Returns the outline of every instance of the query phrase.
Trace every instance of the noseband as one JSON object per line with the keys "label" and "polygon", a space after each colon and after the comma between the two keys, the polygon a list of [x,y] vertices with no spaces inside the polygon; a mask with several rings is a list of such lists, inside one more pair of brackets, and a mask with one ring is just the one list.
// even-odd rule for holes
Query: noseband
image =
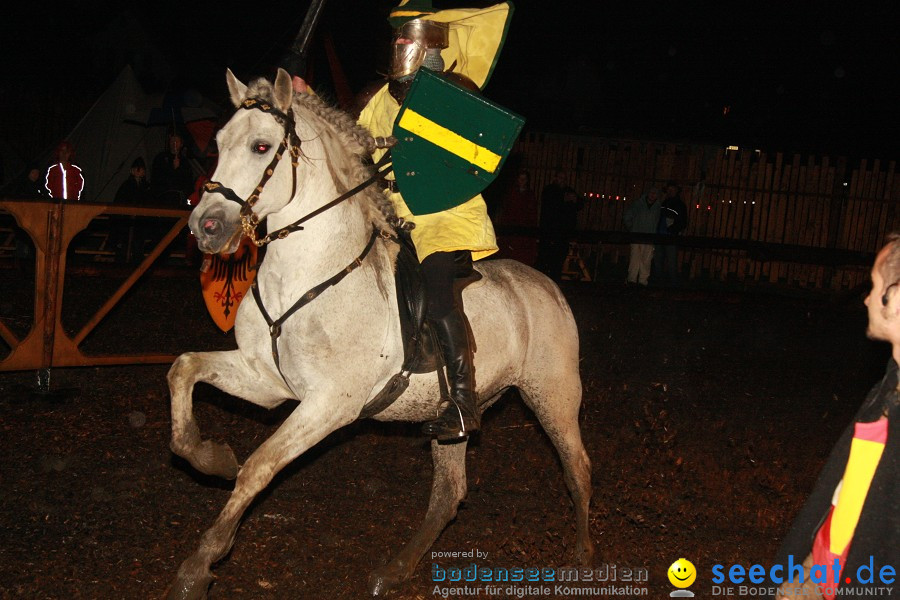
{"label": "noseband", "polygon": [[260,220],[258,216],[252,209],[258,200],[266,184],[272,176],[286,149],[290,152],[291,159],[292,185],[290,199],[295,195],[297,183],[297,170],[300,153],[301,142],[296,132],[292,107],[285,113],[277,109],[270,103],[258,98],[249,98],[242,101],[240,108],[247,110],[256,109],[273,116],[284,125],[284,135],[277,149],[273,158],[267,166],[260,180],[248,198],[244,199],[231,189],[216,181],[209,181],[204,184],[204,190],[208,193],[218,193],[227,199],[238,203],[241,207],[240,215],[243,233],[257,246],[261,246],[275,239],[268,236],[262,240],[257,240],[256,229]]}

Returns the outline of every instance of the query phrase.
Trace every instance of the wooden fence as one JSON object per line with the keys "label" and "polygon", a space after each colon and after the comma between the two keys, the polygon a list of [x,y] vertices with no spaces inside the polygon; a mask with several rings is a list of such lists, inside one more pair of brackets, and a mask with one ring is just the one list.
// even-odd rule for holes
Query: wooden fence
{"label": "wooden fence", "polygon": [[[848,159],[766,153],[755,149],[525,132],[514,147],[512,164],[529,171],[533,188],[539,193],[553,173],[562,170],[583,199],[578,225],[582,233],[623,231],[622,216],[626,205],[652,186],[663,187],[669,180],[677,183],[688,209],[688,224],[679,255],[685,277],[775,284],[842,291],[866,284],[871,259],[890,230],[900,227],[900,178],[895,161],[863,160],[851,164]],[[627,259],[627,244],[599,243],[593,248],[603,263],[623,264]],[[858,260],[841,260],[842,256],[864,256]]]}
{"label": "wooden fence", "polygon": [[[145,353],[126,355],[92,355],[82,351],[82,342],[110,312],[186,226],[190,214],[185,209],[169,209],[51,200],[43,201],[0,199],[0,212],[9,213],[20,227],[31,239],[34,246],[34,319],[25,335],[19,335],[0,319],[0,341],[11,348],[10,354],[0,358],[0,371],[39,370],[39,386],[43,388],[49,383],[49,368],[56,367],[151,363],[171,363],[176,356],[162,353]],[[75,236],[86,229],[92,221],[105,214],[167,219],[168,230],[150,251],[98,310],[73,334],[63,326],[62,311],[66,280],[68,248]]]}

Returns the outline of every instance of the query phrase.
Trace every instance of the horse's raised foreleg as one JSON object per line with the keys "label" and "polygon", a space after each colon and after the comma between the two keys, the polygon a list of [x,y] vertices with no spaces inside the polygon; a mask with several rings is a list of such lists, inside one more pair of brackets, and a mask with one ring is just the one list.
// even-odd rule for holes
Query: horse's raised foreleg
{"label": "horse's raised foreleg", "polygon": [[393,587],[409,578],[423,555],[431,546],[449,522],[456,516],[459,503],[465,498],[467,490],[465,463],[467,442],[445,445],[432,441],[432,451],[434,470],[432,489],[427,512],[422,524],[411,540],[388,565],[371,573],[369,580],[369,592],[375,596],[382,596],[388,593]]}
{"label": "horse's raised foreleg", "polygon": [[[349,402],[340,407],[330,403],[326,406],[305,400],[282,424],[277,431],[254,451],[240,470],[236,480],[234,489],[226,505],[211,528],[203,534],[200,545],[196,552],[182,563],[167,595],[168,600],[192,600],[205,598],[208,586],[212,581],[211,565],[225,556],[231,547],[242,515],[253,500],[271,481],[280,470],[330,433],[354,420],[356,416]],[[334,397],[347,397],[343,394]]]}
{"label": "horse's raised foreleg", "polygon": [[549,390],[519,389],[524,401],[533,411],[558,452],[564,472],[564,478],[573,501],[576,515],[576,534],[575,559],[581,566],[590,566],[593,560],[594,548],[590,534],[589,517],[589,509],[592,491],[591,478],[591,463],[582,441],[578,419],[581,395],[581,382],[569,381],[552,383],[546,386]]}
{"label": "horse's raised foreleg", "polygon": [[238,351],[186,353],[177,358],[168,372],[168,378],[171,400],[172,428],[171,451],[188,460],[193,467],[203,473],[228,479],[235,479],[239,467],[232,449],[227,445],[202,439],[193,414],[192,394],[196,382],[207,382],[227,393],[267,407],[275,406],[288,396],[288,391],[258,375],[247,363]]}

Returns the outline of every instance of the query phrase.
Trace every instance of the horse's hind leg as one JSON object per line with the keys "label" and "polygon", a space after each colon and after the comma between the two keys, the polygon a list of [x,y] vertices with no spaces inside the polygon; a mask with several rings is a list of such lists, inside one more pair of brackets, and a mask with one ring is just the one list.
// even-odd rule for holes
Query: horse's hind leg
{"label": "horse's hind leg", "polygon": [[198,382],[207,382],[227,393],[266,406],[275,406],[287,396],[287,392],[267,380],[263,381],[246,363],[238,351],[186,353],[177,358],[168,372],[168,380],[171,399],[172,427],[171,451],[188,460],[193,467],[205,474],[231,479],[237,477],[238,463],[230,446],[202,439],[193,414],[192,396],[194,385]]}
{"label": "horse's hind leg", "polygon": [[576,515],[576,539],[575,558],[582,566],[589,566],[592,562],[594,550],[589,528],[589,508],[592,491],[591,482],[591,463],[583,445],[578,420],[578,413],[581,401],[581,385],[577,375],[563,379],[567,381],[546,381],[536,385],[526,385],[519,389],[523,399],[534,412],[559,454],[564,473],[564,478],[574,503]]}
{"label": "horse's hind leg", "polygon": [[432,452],[434,467],[433,483],[427,513],[421,526],[410,541],[389,564],[373,572],[369,579],[369,592],[375,596],[386,595],[393,587],[409,578],[423,555],[431,546],[449,522],[456,516],[459,503],[465,498],[467,490],[465,464],[467,442],[443,445],[432,440]]}

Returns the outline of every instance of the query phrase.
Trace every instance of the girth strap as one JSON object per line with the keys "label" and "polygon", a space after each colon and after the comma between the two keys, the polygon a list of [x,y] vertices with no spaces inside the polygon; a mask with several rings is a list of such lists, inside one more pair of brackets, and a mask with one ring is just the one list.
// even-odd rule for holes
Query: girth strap
{"label": "girth strap", "polygon": [[372,248],[378,236],[378,229],[373,227],[373,231],[367,244],[361,253],[346,267],[327,280],[310,289],[304,294],[277,320],[273,320],[265,308],[259,291],[258,278],[251,285],[252,294],[259,309],[269,328],[271,340],[273,358],[279,372],[287,385],[287,380],[281,368],[277,342],[282,330],[282,326],[287,319],[301,308],[315,299],[328,288],[338,283],[350,273],[360,266],[365,258]]}

